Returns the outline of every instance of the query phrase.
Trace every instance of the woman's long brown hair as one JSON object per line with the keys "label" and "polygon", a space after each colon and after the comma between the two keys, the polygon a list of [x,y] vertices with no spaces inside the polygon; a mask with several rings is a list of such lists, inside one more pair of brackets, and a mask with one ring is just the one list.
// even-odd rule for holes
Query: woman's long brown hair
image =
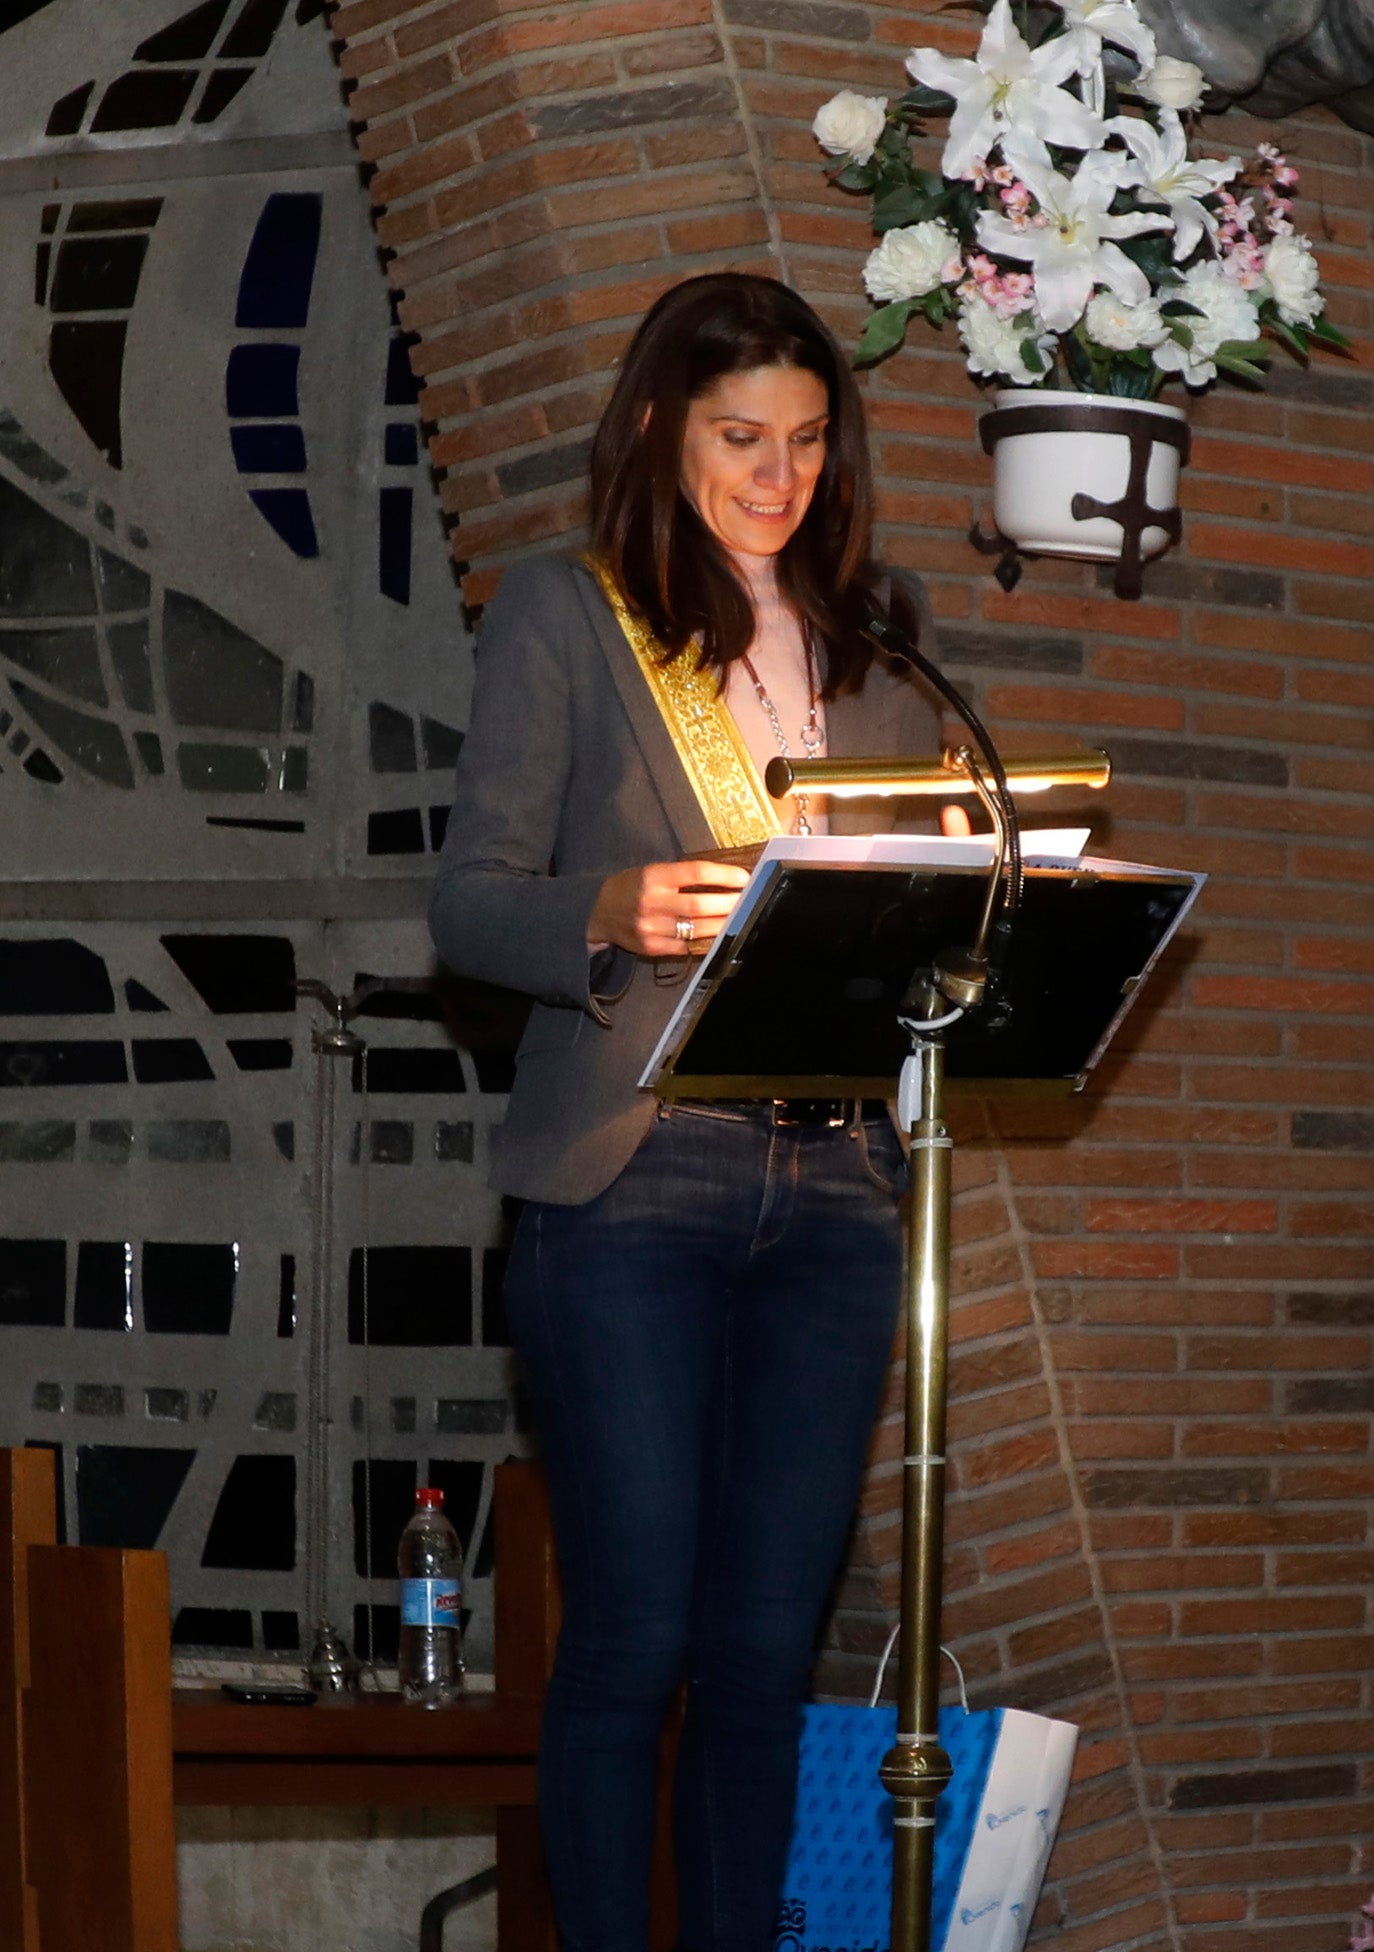
{"label": "woman's long brown hair", "polygon": [[863,408],[854,380],[835,341],[810,306],[781,282],[745,274],[717,273],[686,280],[665,293],[649,311],[635,335],[598,428],[591,456],[592,547],[671,658],[699,638],[701,661],[721,674],[750,647],[756,625],[751,599],[723,548],[679,488],[681,453],[689,404],[725,375],[772,365],[813,372],[826,388],[830,415],[823,469],[805,517],[776,559],[779,590],[801,619],[824,676],[825,697],[859,687],[872,660],[873,646],[862,632],[879,572],[871,560],[872,486]]}

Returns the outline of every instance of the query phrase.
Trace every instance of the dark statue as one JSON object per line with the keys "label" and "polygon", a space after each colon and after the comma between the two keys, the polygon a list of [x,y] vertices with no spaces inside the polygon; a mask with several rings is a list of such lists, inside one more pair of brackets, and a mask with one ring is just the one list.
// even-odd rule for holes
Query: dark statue
{"label": "dark statue", "polygon": [[1161,52],[1196,63],[1216,91],[1243,100],[1246,108],[1262,116],[1280,116],[1313,103],[1324,102],[1352,125],[1374,134],[1374,0],[1139,0],[1141,12],[1157,32]]}

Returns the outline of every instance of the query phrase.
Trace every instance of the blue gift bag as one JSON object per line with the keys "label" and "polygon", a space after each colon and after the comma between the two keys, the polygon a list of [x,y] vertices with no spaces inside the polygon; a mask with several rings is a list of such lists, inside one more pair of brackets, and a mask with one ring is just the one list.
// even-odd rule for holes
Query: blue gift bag
{"label": "blue gift bag", "polygon": [[[953,1765],[953,1779],[937,1800],[932,1927],[932,1952],[1021,1952],[1066,1794],[1077,1734],[1072,1725],[1006,1708],[972,1712],[955,1706],[940,1710],[940,1737]],[[893,1802],[878,1780],[878,1766],[896,1738],[895,1707],[812,1704],[804,1712],[797,1807],[775,1952],[887,1952],[890,1942]]]}

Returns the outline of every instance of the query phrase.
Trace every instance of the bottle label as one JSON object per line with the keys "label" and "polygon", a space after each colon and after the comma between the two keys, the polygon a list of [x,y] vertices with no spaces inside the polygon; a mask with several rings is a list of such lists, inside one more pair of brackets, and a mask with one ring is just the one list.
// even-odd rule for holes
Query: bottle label
{"label": "bottle label", "polygon": [[459,1628],[461,1624],[462,1584],[457,1579],[413,1578],[400,1581],[401,1626]]}

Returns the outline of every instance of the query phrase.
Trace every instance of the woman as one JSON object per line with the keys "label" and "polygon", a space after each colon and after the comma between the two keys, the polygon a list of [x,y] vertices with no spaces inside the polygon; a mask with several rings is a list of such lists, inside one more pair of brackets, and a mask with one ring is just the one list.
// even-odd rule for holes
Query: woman
{"label": "woman", "polygon": [[[882,1105],[729,1102],[662,1107],[636,1083],[690,964],[718,934],[747,875],[708,857],[737,818],[770,822],[756,774],[775,752],[933,751],[937,718],[924,693],[862,635],[875,595],[915,629],[923,603],[870,563],[871,492],[861,402],[840,351],[809,306],[771,280],[722,273],[681,283],[650,310],[628,352],[592,449],[592,557],[531,563],[509,571],[482,629],[475,700],[430,919],[436,944],[451,967],[535,995],[492,1178],[525,1200],[506,1279],[508,1308],[547,1463],[566,1605],[541,1755],[541,1808],[560,1931],[570,1952],[645,1952],[657,1748],[665,1711],[684,1678],[688,1695],[673,1809],[684,1952],[763,1952],[770,1943],[793,1811],[797,1729],[821,1606],[843,1548],[896,1322],[901,1248],[895,1193],[901,1149]],[[831,828],[873,829],[873,810],[846,801],[828,817]],[[825,827],[821,806],[801,806],[808,831]]]}

